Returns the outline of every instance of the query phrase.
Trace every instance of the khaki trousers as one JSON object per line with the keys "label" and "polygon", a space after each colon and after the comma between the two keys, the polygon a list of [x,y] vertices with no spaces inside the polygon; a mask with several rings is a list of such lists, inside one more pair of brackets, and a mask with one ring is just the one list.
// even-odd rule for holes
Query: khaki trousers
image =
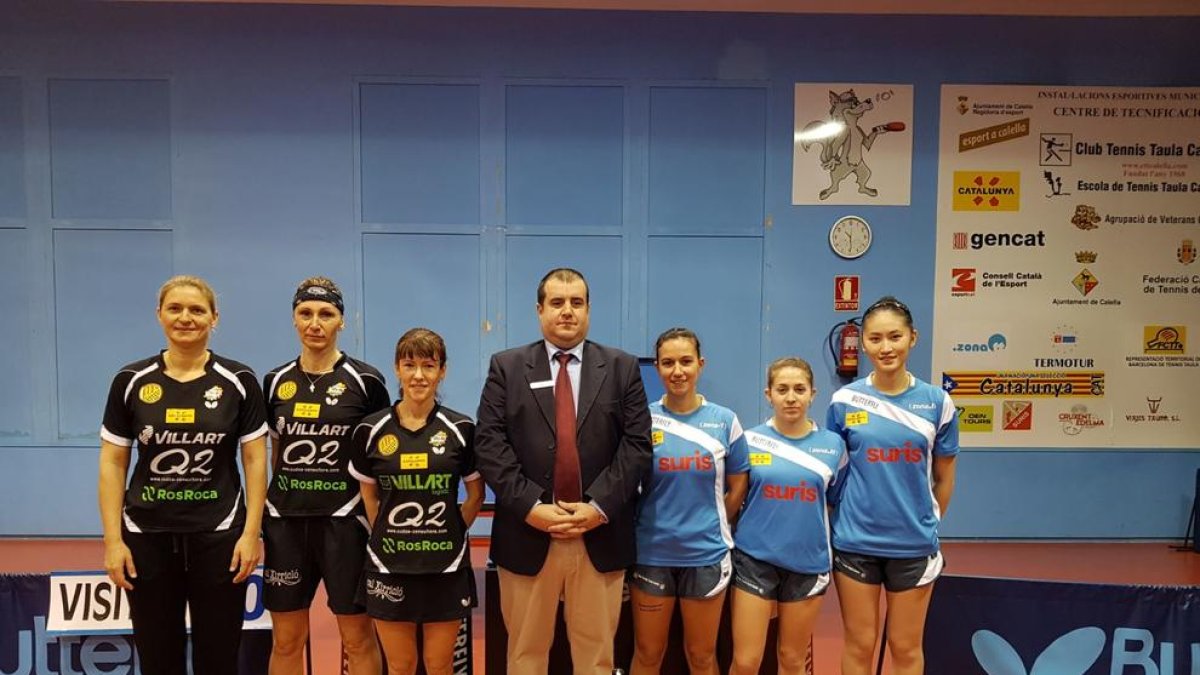
{"label": "khaki trousers", "polygon": [[499,567],[501,611],[508,634],[507,657],[508,675],[547,675],[549,651],[553,642],[558,601],[561,597],[575,675],[611,675],[613,668],[613,641],[620,616],[624,571],[601,573],[593,567],[582,538],[552,540],[544,566],[536,576],[519,575]]}

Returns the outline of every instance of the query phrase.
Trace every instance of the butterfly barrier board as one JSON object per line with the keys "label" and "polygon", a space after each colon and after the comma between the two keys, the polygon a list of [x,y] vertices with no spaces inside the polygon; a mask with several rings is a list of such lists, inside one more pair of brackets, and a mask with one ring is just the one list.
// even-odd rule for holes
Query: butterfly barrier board
{"label": "butterfly barrier board", "polygon": [[983,672],[989,675],[1148,675],[1200,673],[1200,587],[1132,586],[1087,584],[947,576],[940,578],[934,590],[925,631],[925,650],[928,675],[958,675]]}

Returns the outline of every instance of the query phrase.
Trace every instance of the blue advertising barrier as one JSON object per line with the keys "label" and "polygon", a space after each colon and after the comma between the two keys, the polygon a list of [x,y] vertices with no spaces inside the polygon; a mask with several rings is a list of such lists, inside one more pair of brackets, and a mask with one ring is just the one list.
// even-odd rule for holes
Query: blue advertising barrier
{"label": "blue advertising barrier", "polygon": [[[51,575],[0,575],[0,675],[140,675],[140,669],[132,638],[130,634],[53,634],[47,630],[47,618],[50,613]],[[266,675],[271,645],[271,633],[267,630],[249,630],[243,632],[238,675]]]}
{"label": "blue advertising barrier", "polygon": [[934,589],[925,632],[926,674],[934,675],[1200,675],[1200,587],[1125,586],[943,576]]}

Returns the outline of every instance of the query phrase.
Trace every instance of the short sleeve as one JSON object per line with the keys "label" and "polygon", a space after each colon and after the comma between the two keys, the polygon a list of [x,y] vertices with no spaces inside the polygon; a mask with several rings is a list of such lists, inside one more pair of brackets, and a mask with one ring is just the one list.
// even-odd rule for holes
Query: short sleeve
{"label": "short sleeve", "polygon": [[740,474],[749,472],[750,468],[748,443],[738,417],[734,414],[731,419],[726,470],[726,474]]}
{"label": "short sleeve", "polygon": [[474,438],[475,424],[467,422],[460,425],[459,430],[463,437],[464,441],[464,446],[459,458],[459,466],[460,476],[465,480],[474,480],[479,478],[478,472],[476,466],[476,460],[474,442]]}
{"label": "short sleeve", "polygon": [[348,470],[352,476],[361,482],[372,484],[376,482],[370,470],[367,448],[371,437],[372,427],[365,419],[357,425],[351,434]]}
{"label": "short sleeve", "polygon": [[840,437],[844,438],[844,419],[842,413],[843,405],[836,403],[831,403],[827,410],[826,425],[827,429]]}
{"label": "short sleeve", "polygon": [[126,401],[126,391],[133,377],[133,373],[124,370],[116,374],[111,383],[103,416],[100,434],[102,439],[111,443],[125,447],[132,447],[136,433],[132,427],[133,423],[132,412]]}
{"label": "short sleeve", "polygon": [[238,372],[237,377],[245,391],[245,396],[241,402],[238,417],[238,427],[239,441],[243,443],[253,440],[267,433],[266,416],[266,405],[263,392],[254,373],[247,369]]}
{"label": "short sleeve", "polygon": [[954,456],[958,454],[960,449],[959,440],[959,419],[956,408],[948,393],[942,391],[943,399],[940,419],[932,450],[932,454],[937,457]]}
{"label": "short sleeve", "polygon": [[366,408],[367,414],[388,408],[391,404],[391,398],[382,374],[375,378],[376,373],[372,373],[364,377],[367,401]]}
{"label": "short sleeve", "polygon": [[830,506],[836,506],[840,501],[849,470],[849,454],[844,440],[839,436],[835,435],[833,439],[839,451],[834,467],[833,476],[825,498]]}

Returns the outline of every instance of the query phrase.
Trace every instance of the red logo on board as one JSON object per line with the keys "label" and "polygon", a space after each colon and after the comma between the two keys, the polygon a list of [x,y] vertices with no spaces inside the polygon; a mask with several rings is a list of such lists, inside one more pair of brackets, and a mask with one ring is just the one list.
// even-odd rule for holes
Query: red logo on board
{"label": "red logo on board", "polygon": [[957,296],[970,295],[974,295],[976,290],[976,268],[953,268],[951,272],[953,279],[951,290],[951,294]]}
{"label": "red logo on board", "polygon": [[856,275],[835,275],[834,298],[834,311],[858,311],[860,306],[860,277]]}

